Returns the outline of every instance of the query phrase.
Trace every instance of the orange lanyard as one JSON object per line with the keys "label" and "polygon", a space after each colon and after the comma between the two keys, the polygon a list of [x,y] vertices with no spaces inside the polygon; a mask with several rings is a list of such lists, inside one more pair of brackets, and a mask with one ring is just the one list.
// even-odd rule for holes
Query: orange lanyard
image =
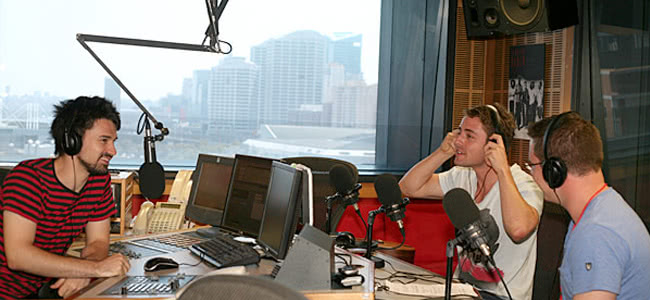
{"label": "orange lanyard", "polygon": [[601,192],[606,188],[607,188],[607,184],[605,183],[603,186],[592,195],[582,210],[582,211],[578,219],[574,224],[572,228],[572,231],[577,226],[583,215],[586,209],[589,205],[592,200]]}

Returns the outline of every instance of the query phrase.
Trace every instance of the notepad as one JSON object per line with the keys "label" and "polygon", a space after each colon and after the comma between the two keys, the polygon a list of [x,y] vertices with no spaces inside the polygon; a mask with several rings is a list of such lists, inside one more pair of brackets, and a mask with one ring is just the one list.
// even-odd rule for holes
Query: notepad
{"label": "notepad", "polygon": [[[398,282],[393,282],[386,280],[385,285],[390,292],[408,295],[434,297],[444,297],[445,293],[445,284],[421,284],[413,283],[405,284]],[[454,283],[451,286],[451,296],[457,296],[462,295],[472,297],[478,297],[478,295],[470,284]]]}

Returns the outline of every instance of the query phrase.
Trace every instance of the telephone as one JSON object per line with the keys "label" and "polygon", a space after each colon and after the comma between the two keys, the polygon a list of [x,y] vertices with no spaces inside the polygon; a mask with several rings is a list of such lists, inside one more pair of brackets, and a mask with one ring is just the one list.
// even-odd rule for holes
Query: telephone
{"label": "telephone", "polygon": [[133,232],[136,236],[137,235],[170,231],[179,229],[184,221],[185,209],[185,205],[181,203],[158,202],[154,205],[151,201],[145,201],[142,205],[135,221]]}
{"label": "telephone", "polygon": [[169,194],[168,203],[181,203],[186,204],[188,200],[191,191],[192,185],[192,178],[193,170],[179,170],[176,175]]}
{"label": "telephone", "polygon": [[139,212],[134,222],[133,233],[137,235],[170,231],[180,229],[184,221],[186,203],[190,193],[192,182],[191,178],[192,170],[182,170],[177,173],[171,189],[168,202],[158,202],[154,205],[151,201],[146,201],[142,204]]}

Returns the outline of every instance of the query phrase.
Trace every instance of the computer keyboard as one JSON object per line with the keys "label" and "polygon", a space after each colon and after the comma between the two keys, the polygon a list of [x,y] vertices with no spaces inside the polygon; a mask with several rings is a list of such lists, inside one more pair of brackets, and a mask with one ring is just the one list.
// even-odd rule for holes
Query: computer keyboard
{"label": "computer keyboard", "polygon": [[257,251],[253,249],[250,245],[243,244],[234,240],[230,236],[222,235],[190,246],[190,251],[201,258],[218,268],[242,265],[255,264],[260,261],[260,257]]}

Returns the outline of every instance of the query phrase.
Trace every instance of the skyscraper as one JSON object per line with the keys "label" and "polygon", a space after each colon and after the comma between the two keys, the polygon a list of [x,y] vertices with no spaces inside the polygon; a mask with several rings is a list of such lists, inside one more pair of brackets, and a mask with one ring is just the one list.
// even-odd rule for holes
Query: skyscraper
{"label": "skyscraper", "polygon": [[251,49],[251,61],[258,66],[260,71],[259,86],[260,112],[261,122],[268,124],[287,124],[289,117],[289,111],[296,110],[303,104],[321,104],[323,99],[324,79],[328,56],[329,38],[314,31],[297,31],[280,38],[268,40],[261,44]]}
{"label": "skyscraper", "polygon": [[362,80],[361,65],[361,58],[362,38],[362,34],[344,33],[335,33],[334,38],[331,43],[331,62],[337,63],[343,65],[345,69],[345,80]]}
{"label": "skyscraper", "polygon": [[211,128],[215,128],[236,134],[242,130],[251,132],[258,128],[258,103],[257,90],[258,68],[253,64],[245,61],[245,58],[228,56],[223,59],[220,64],[213,68],[210,74],[210,78],[208,88],[208,104],[207,113]]}
{"label": "skyscraper", "polygon": [[206,120],[208,116],[208,105],[207,101],[208,97],[208,84],[210,77],[211,70],[194,70],[192,80],[190,108],[188,109],[189,117],[196,120]]}

